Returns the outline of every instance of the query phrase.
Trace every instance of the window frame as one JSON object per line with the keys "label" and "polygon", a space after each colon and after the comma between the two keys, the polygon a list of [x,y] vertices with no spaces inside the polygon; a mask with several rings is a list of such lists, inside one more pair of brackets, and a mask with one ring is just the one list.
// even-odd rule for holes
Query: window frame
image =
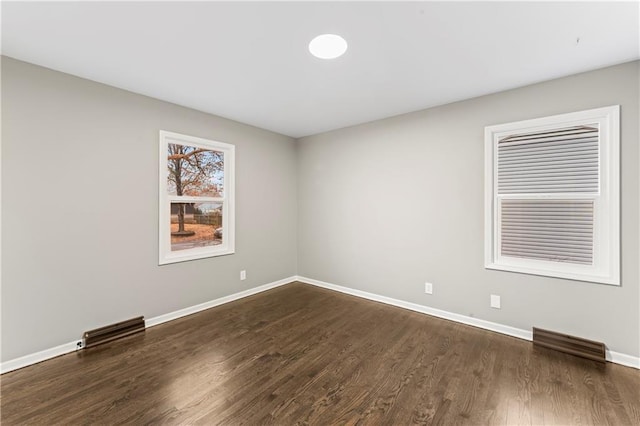
{"label": "window frame", "polygon": [[[235,146],[227,143],[161,130],[159,134],[159,219],[159,265],[188,261],[231,254],[235,253]],[[224,153],[223,180],[223,194],[219,197],[182,196],[168,194],[168,163],[167,152],[170,143],[216,151]],[[175,251],[171,251],[171,204],[178,202],[192,203],[203,202],[222,202],[222,221],[223,235],[221,244],[202,247],[197,247]]]}
{"label": "window frame", "polygon": [[[485,264],[486,269],[514,272],[614,285],[620,285],[620,115],[619,105],[605,107],[485,127]],[[599,190],[597,194],[567,193],[522,194],[498,194],[497,185],[498,141],[510,135],[522,133],[536,132],[558,128],[592,124],[597,124],[599,129]],[[594,216],[593,265],[585,265],[534,259],[502,256],[500,252],[500,199],[594,199]]]}

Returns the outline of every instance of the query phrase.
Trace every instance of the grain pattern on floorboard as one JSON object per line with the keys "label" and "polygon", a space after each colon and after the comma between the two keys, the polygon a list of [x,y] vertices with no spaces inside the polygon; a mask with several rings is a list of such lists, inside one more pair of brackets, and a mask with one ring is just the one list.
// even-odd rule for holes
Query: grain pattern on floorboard
{"label": "grain pattern on floorboard", "polygon": [[588,424],[640,425],[640,371],[609,363],[605,365],[542,348],[525,341],[299,283],[293,283],[149,329],[144,333],[1,375],[0,418],[3,425],[36,424],[156,424],[287,425],[494,424]]}

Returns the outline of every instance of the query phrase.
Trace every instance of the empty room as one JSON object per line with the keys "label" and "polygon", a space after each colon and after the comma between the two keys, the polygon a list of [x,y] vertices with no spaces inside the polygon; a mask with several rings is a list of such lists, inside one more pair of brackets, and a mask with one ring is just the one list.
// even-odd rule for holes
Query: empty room
{"label": "empty room", "polygon": [[640,425],[640,2],[197,2],[5,2],[1,4],[1,154],[0,420],[2,424],[401,425]]}

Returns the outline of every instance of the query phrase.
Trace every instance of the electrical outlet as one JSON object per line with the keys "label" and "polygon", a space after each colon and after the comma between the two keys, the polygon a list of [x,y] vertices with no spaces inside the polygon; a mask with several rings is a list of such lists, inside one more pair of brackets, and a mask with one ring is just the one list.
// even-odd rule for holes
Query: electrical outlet
{"label": "electrical outlet", "polygon": [[428,294],[433,294],[433,287],[432,283],[425,283],[425,293]]}
{"label": "electrical outlet", "polygon": [[490,304],[491,308],[501,309],[501,299],[499,295],[491,295],[490,300]]}
{"label": "electrical outlet", "polygon": [[240,280],[246,280],[246,270],[241,270],[240,273]]}

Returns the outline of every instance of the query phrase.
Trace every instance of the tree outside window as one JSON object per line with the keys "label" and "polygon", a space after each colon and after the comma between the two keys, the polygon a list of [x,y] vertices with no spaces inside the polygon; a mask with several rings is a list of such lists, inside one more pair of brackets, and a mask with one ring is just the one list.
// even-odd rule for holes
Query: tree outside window
{"label": "tree outside window", "polygon": [[160,231],[160,264],[188,260],[233,253],[233,219],[231,213],[233,209],[233,167],[234,147],[228,144],[161,131],[161,171],[160,194],[161,198]]}

